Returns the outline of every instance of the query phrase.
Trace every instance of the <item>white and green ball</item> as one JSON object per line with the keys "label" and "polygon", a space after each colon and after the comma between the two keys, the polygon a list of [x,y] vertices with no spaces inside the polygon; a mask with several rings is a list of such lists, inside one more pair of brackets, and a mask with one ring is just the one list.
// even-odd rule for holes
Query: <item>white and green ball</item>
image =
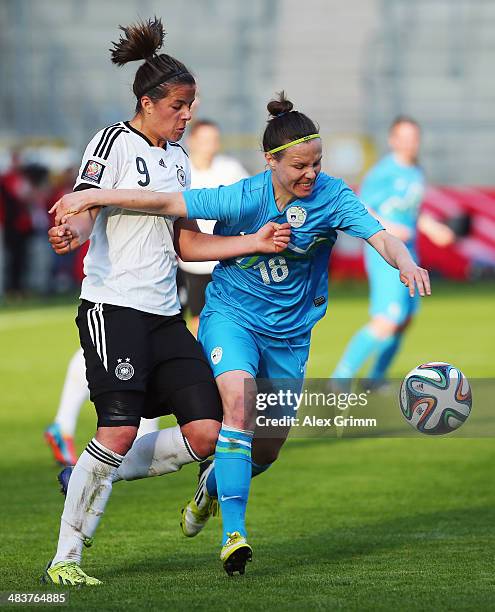
{"label": "white and green ball", "polygon": [[399,402],[402,413],[407,421],[413,428],[422,433],[432,435],[437,435],[449,433],[460,427],[466,420],[471,412],[472,402],[471,388],[467,379],[461,371],[448,363],[442,362],[429,362],[418,366],[409,372],[402,382],[399,395]]}

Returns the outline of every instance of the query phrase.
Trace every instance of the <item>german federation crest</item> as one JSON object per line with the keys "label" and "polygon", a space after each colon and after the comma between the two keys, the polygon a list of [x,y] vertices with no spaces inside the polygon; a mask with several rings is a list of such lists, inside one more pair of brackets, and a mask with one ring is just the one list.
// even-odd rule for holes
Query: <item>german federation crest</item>
{"label": "german federation crest", "polygon": [[287,221],[292,227],[297,228],[301,227],[305,223],[307,216],[307,212],[303,207],[299,206],[291,206],[287,211],[286,215]]}
{"label": "german federation crest", "polygon": [[124,359],[126,360],[118,359],[118,364],[115,369],[115,374],[117,378],[124,381],[128,380],[132,378],[134,374],[134,368],[130,362],[130,358]]}
{"label": "german federation crest", "polygon": [[177,168],[177,178],[181,186],[185,187],[186,183],[186,175],[184,170],[182,166],[176,166]]}

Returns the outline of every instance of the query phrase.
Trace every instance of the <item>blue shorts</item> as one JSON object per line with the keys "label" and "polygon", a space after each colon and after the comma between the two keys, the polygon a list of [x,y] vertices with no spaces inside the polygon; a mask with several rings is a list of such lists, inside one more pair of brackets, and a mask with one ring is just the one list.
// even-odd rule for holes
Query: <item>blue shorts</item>
{"label": "blue shorts", "polygon": [[416,313],[419,307],[419,296],[416,289],[414,298],[409,295],[409,288],[401,283],[398,270],[387,264],[377,252],[372,247],[366,246],[365,251],[365,260],[370,288],[370,316],[380,315],[393,322],[400,325]]}
{"label": "blue shorts", "polygon": [[232,370],[242,370],[250,373],[253,377],[271,379],[303,379],[309,354],[310,342],[310,333],[288,339],[280,339],[257,333],[229,319],[220,313],[206,310],[201,313],[198,339],[202,346],[215,377]]}

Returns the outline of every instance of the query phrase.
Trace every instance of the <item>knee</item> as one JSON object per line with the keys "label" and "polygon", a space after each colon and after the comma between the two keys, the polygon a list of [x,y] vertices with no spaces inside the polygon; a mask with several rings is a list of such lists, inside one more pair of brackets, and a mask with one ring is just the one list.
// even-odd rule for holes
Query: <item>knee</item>
{"label": "knee", "polygon": [[226,425],[240,430],[252,429],[252,424],[254,408],[251,409],[249,401],[246,401],[244,390],[233,389],[223,395],[222,396],[222,400],[224,415],[223,419]]}
{"label": "knee", "polygon": [[369,328],[376,337],[382,340],[384,340],[395,334],[399,328],[398,324],[390,320],[388,320],[382,317],[376,317],[369,323]]}
{"label": "knee", "polygon": [[226,425],[239,429],[247,430],[254,429],[256,386],[255,380],[247,371],[241,370],[236,371],[227,372],[218,376],[216,380],[222,401],[222,406],[224,415],[223,420]]}
{"label": "knee", "polygon": [[221,425],[219,422],[212,420],[199,420],[188,424],[182,428],[182,432],[186,437],[194,452],[199,457],[208,457],[214,453],[219,431]]}
{"label": "knee", "polygon": [[121,455],[125,455],[131,447],[136,437],[137,428],[132,426],[123,426],[119,427],[105,427],[99,428],[96,435],[96,439],[106,448]]}

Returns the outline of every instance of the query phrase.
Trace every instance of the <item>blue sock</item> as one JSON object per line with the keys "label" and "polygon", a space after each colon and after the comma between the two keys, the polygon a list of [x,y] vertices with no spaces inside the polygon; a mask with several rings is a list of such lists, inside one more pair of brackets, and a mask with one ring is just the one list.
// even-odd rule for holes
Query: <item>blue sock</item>
{"label": "blue sock", "polygon": [[382,380],[384,379],[389,366],[400,347],[402,341],[403,335],[402,333],[397,333],[388,338],[380,349],[376,357],[375,361],[367,377],[374,380]]}
{"label": "blue sock", "polygon": [[222,543],[225,544],[229,533],[237,532],[246,537],[245,516],[251,478],[251,445],[253,432],[240,430],[223,424],[219,434],[215,452],[215,466],[218,495],[223,521],[223,530]]}
{"label": "blue sock", "polygon": [[[206,482],[206,488],[209,496],[216,498],[218,497],[217,489],[217,485],[215,471],[215,467],[213,467],[208,476]],[[251,479],[258,475],[266,471],[272,464],[272,463],[265,464],[261,465],[256,463],[253,460],[251,463]]]}
{"label": "blue sock", "polygon": [[347,346],[345,351],[336,368],[332,374],[332,378],[352,379],[360,369],[365,361],[376,351],[379,349],[385,341],[374,335],[367,325],[356,333]]}

